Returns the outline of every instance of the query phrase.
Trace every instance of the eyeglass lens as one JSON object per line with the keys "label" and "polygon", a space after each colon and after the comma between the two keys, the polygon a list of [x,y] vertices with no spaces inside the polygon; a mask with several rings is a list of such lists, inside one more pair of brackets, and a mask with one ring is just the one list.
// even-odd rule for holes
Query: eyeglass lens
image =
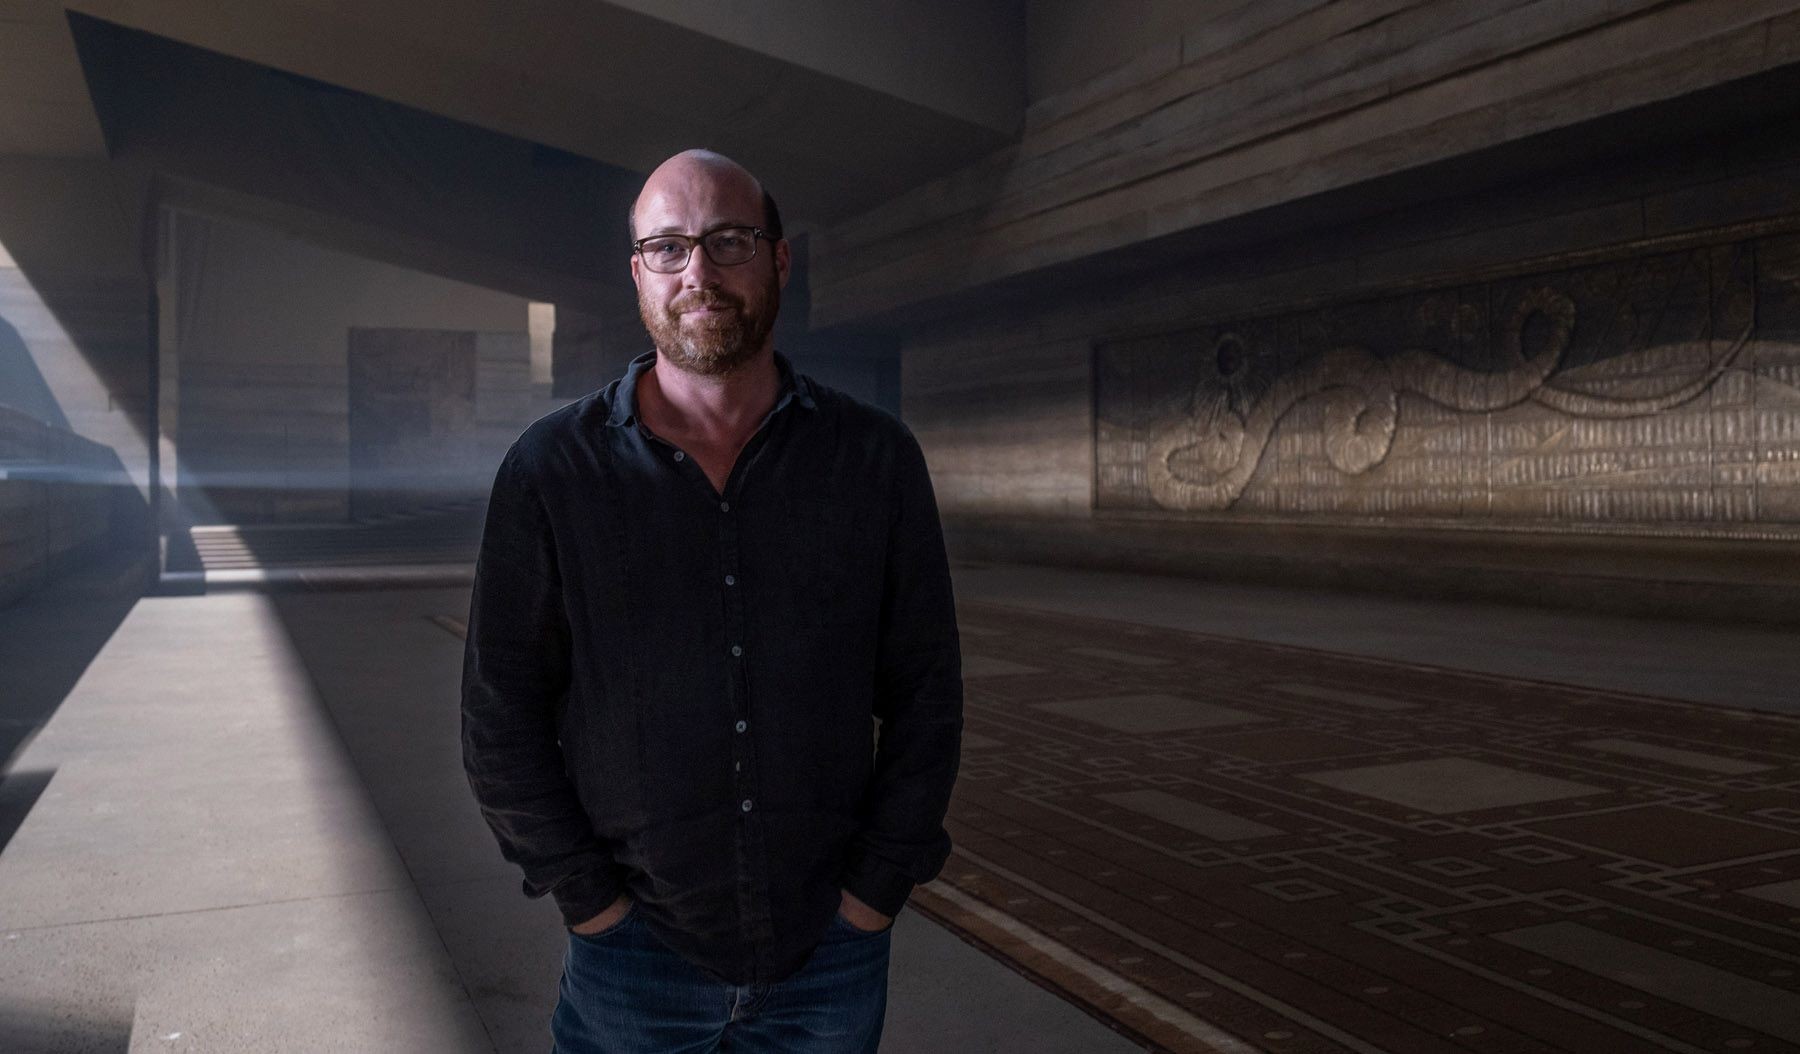
{"label": "eyeglass lens", "polygon": [[[720,266],[732,266],[744,263],[753,258],[756,252],[756,236],[753,228],[723,228],[709,233],[699,241],[711,263]],[[661,273],[674,273],[685,269],[689,262],[693,240],[680,234],[643,239],[640,246],[640,254],[651,270]]]}

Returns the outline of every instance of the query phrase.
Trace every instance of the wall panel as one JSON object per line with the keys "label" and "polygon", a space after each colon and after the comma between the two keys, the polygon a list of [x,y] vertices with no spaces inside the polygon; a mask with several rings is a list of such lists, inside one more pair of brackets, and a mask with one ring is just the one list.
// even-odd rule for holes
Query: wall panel
{"label": "wall panel", "polygon": [[1096,508],[1187,515],[1252,515],[1334,521],[1530,525],[1563,531],[1595,526],[1800,529],[1780,498],[1765,507],[1760,491],[1779,480],[1800,449],[1782,435],[1792,428],[1785,383],[1769,369],[1791,370],[1799,335],[1786,320],[1800,298],[1788,261],[1800,250],[1800,235],[1786,233],[1658,252],[1271,315],[1224,320],[1163,334],[1100,342],[1096,348]]}

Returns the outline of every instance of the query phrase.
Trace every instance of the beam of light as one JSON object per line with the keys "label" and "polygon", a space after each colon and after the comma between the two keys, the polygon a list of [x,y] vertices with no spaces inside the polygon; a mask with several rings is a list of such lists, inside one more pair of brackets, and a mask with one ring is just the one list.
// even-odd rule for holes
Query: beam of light
{"label": "beam of light", "polygon": [[552,303],[530,302],[528,306],[528,327],[530,354],[530,380],[533,385],[549,387],[553,378],[553,344],[556,319],[556,306]]}

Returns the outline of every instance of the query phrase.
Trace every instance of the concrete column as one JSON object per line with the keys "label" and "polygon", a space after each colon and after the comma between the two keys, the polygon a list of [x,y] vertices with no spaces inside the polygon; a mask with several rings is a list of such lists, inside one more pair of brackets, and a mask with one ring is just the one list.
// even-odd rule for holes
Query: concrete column
{"label": "concrete column", "polygon": [[186,524],[179,485],[180,365],[179,347],[180,291],[175,214],[161,210],[157,224],[155,292],[159,306],[156,322],[156,390],[151,394],[156,403],[157,443],[156,477],[150,481],[152,489],[161,495],[158,530],[165,533]]}

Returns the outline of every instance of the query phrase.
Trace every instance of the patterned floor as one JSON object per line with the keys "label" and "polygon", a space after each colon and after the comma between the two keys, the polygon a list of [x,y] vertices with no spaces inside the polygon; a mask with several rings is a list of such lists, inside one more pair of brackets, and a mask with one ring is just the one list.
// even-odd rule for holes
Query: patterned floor
{"label": "patterned floor", "polygon": [[1304,649],[982,604],[962,605],[967,705],[963,769],[948,823],[957,846],[941,879],[915,894],[915,905],[1158,1051],[1800,1051],[1800,721],[1762,714],[1346,656]]}
{"label": "patterned floor", "polygon": [[[1800,719],[986,604],[960,604],[966,696],[963,766],[948,822],[956,846],[941,879],[915,892],[912,905],[1154,1051],[1565,1052],[1800,1050]],[[432,621],[461,637],[462,620],[442,615]]]}

